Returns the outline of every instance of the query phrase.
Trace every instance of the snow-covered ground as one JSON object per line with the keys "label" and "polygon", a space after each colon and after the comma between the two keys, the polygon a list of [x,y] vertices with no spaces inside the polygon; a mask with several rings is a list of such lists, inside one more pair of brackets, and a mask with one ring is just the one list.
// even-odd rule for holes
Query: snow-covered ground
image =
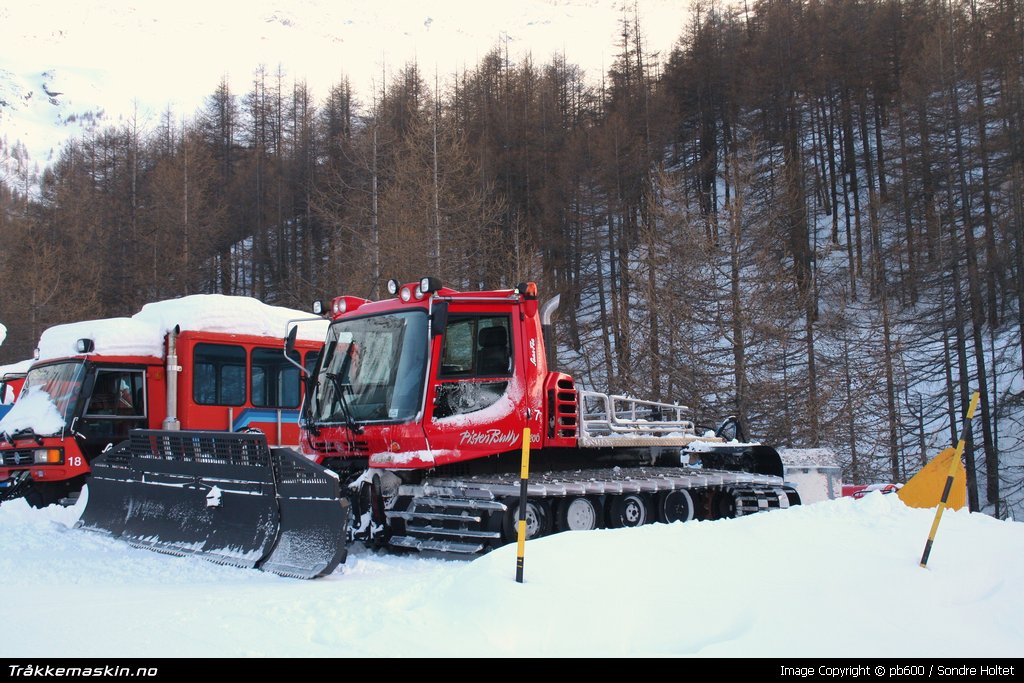
{"label": "snow-covered ground", "polygon": [[0,506],[0,573],[5,589],[0,608],[0,657],[248,656],[381,657],[481,656],[942,657],[1018,657],[1024,650],[1024,525],[964,511],[944,514],[927,570],[917,566],[934,512],[906,508],[896,496],[874,493],[859,501],[842,499],[739,519],[560,534],[527,544],[525,584],[515,584],[515,547],[510,545],[470,562],[379,554],[356,548],[335,575],[315,581],[300,581],[132,548],[103,536],[72,528],[82,508],[32,510],[20,500]]}

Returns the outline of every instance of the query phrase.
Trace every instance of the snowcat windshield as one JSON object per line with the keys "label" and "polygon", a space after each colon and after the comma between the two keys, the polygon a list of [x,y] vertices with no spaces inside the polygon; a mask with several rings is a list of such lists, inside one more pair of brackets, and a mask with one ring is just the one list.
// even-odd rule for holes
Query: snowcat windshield
{"label": "snowcat windshield", "polygon": [[406,422],[418,415],[423,397],[428,348],[427,331],[427,315],[422,309],[340,321],[331,325],[324,348],[312,410],[314,420],[319,423],[344,422],[346,406],[354,422]]}
{"label": "snowcat windshield", "polygon": [[[80,395],[84,374],[84,362],[61,362],[32,368],[27,374],[22,395],[26,397],[39,391],[45,392],[62,419],[65,426],[69,424]],[[51,435],[60,432],[59,428],[55,430],[47,430],[50,434],[37,433],[41,435]]]}

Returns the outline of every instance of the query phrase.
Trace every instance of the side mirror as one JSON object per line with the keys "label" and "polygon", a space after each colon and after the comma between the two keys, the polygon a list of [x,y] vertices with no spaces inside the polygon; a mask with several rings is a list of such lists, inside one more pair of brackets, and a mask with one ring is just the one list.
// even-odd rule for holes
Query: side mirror
{"label": "side mirror", "polygon": [[290,355],[294,352],[298,329],[297,325],[291,328],[285,340],[285,351],[286,355]]}
{"label": "side mirror", "polygon": [[301,362],[296,362],[292,355],[299,355],[295,350],[295,340],[299,333],[299,326],[295,325],[288,331],[288,335],[285,339],[285,359],[289,361],[292,365],[299,369],[299,377],[305,379],[309,376]]}
{"label": "side mirror", "polygon": [[446,328],[448,315],[448,302],[438,302],[433,305],[431,317],[431,328],[432,336],[437,336],[442,334]]}

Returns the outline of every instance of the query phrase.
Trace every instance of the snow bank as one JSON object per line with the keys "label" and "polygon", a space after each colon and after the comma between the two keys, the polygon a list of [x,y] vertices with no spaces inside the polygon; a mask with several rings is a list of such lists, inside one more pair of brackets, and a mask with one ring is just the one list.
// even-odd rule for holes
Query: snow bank
{"label": "snow bank", "polygon": [[[116,318],[85,321],[55,326],[43,331],[38,348],[40,360],[71,356],[77,353],[76,345],[79,338],[93,339],[96,354],[162,357],[165,334],[177,325],[183,330],[217,332],[285,338],[290,320],[314,317],[310,313],[282,307],[271,306],[250,297],[215,295],[194,295],[145,305],[140,312],[129,318]],[[323,341],[329,323],[323,319],[299,323],[299,339]]]}
{"label": "snow bank", "polygon": [[[1014,657],[1024,650],[1024,590],[1024,525],[961,511],[944,514],[927,570],[917,566],[935,511],[906,508],[897,497],[873,493],[858,502],[848,498],[731,520],[559,534],[526,544],[525,584],[515,584],[515,544],[469,562],[373,553],[357,546],[334,576],[307,582],[136,549],[104,536],[70,529],[80,508],[32,510],[21,500],[0,507],[0,574],[5,580],[4,620],[11,626],[0,641],[0,657],[211,656],[422,657],[555,656],[882,657]],[[52,639],[52,611],[40,608],[43,599],[71,616],[71,638]]]}

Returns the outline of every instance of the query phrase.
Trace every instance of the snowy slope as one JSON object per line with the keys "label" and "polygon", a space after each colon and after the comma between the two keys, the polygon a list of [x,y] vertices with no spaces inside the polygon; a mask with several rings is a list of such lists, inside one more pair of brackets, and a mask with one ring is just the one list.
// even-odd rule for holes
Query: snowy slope
{"label": "snowy slope", "polygon": [[[31,164],[42,167],[55,160],[63,140],[95,129],[96,125],[104,122],[102,77],[91,69],[58,68],[46,66],[46,62],[35,62],[29,66],[14,64],[9,60],[0,58],[0,132],[10,146],[19,141],[27,146]],[[14,163],[7,163],[4,170],[12,181],[17,170]]]}
{"label": "snowy slope", "polygon": [[[143,130],[154,127],[169,106],[179,118],[191,117],[224,76],[238,95],[250,89],[256,67],[265,65],[269,77],[280,67],[288,79],[306,79],[317,97],[325,96],[328,88],[346,75],[363,101],[369,101],[375,86],[407,63],[416,60],[427,75],[437,70],[440,80],[473,65],[488,51],[506,39],[513,60],[530,53],[540,62],[560,52],[598,78],[616,53],[623,3],[619,0],[524,0],[511,3],[482,3],[463,0],[390,0],[384,4],[353,0],[252,0],[246,3],[213,3],[191,0],[166,3],[149,0],[92,0],[84,4],[67,0],[0,0],[0,25],[4,28],[0,53],[0,136],[27,144],[33,160],[45,166],[65,139],[86,129],[100,116],[104,125],[115,125],[135,119]],[[676,0],[638,0],[641,19],[652,50],[666,52],[682,32],[689,3]]]}
{"label": "snowy slope", "polygon": [[[927,570],[917,566],[934,512],[907,508],[894,496],[872,494],[860,501],[844,499],[741,519],[561,534],[527,544],[525,585],[514,583],[515,546],[508,546],[471,562],[373,554],[358,548],[330,578],[307,582],[131,548],[102,536],[71,529],[80,509],[31,510],[21,500],[0,506],[0,573],[6,588],[0,615],[7,626],[0,648],[3,657],[76,656],[653,656],[1017,656],[1024,651],[1024,564],[1024,525],[966,512],[945,514]],[[67,626],[61,639],[52,638],[55,617]]]}

